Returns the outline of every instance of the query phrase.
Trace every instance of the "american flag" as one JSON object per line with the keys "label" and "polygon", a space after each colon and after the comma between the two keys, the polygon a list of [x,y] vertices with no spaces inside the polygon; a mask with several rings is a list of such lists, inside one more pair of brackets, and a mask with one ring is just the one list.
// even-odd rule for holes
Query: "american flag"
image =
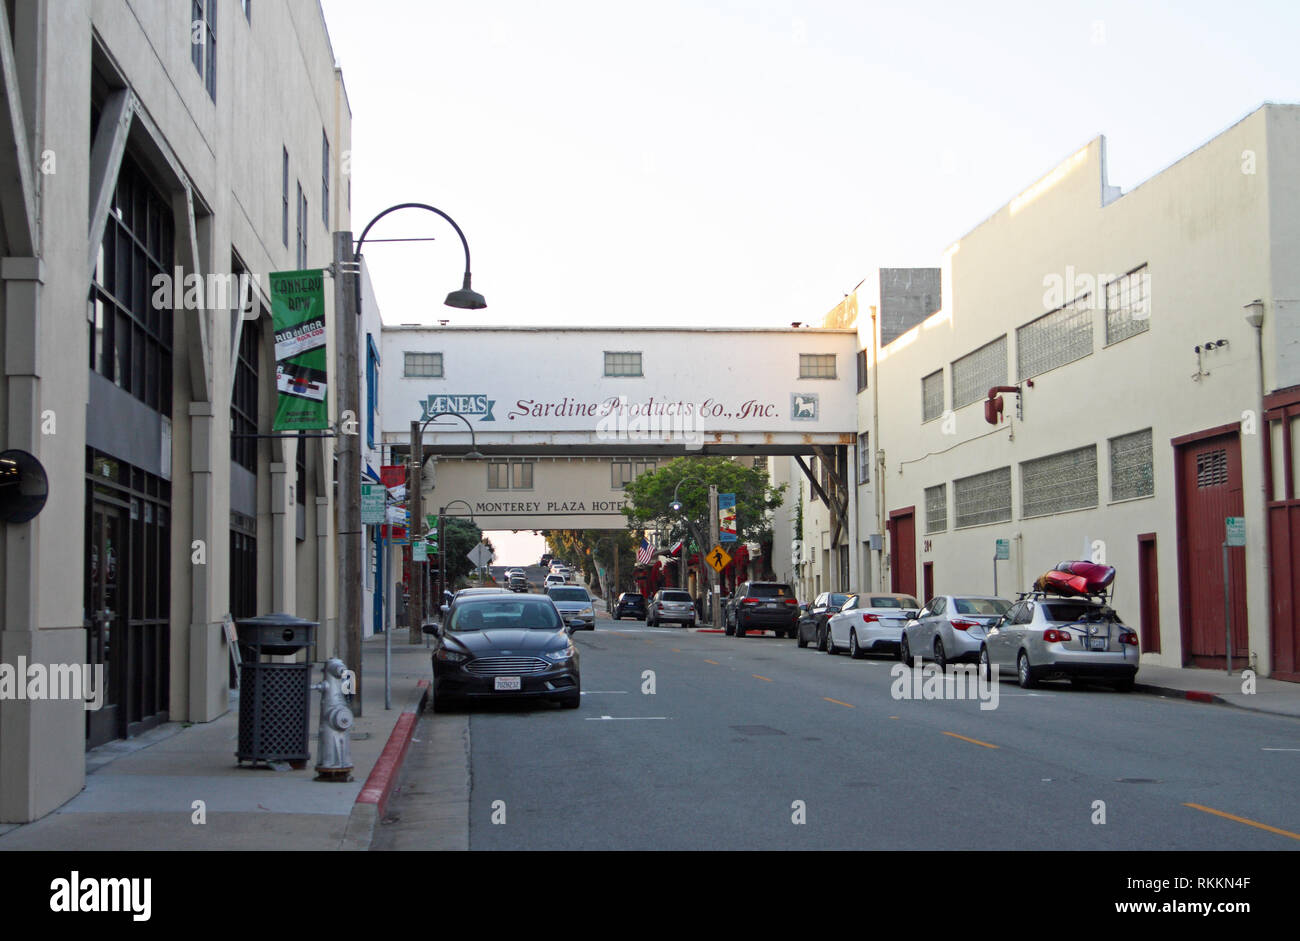
{"label": "american flag", "polygon": [[652,559],[654,555],[654,550],[652,545],[643,537],[640,543],[636,556],[636,563],[640,565],[648,564]]}

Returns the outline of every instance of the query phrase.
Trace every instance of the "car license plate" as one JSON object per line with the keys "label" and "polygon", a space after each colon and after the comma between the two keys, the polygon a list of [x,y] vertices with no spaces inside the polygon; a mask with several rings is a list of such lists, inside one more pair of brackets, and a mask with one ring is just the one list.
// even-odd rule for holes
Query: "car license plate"
{"label": "car license plate", "polygon": [[495,678],[495,685],[494,687],[496,691],[521,691],[521,678],[517,676],[499,676]]}
{"label": "car license plate", "polygon": [[1107,648],[1107,638],[1101,637],[1097,637],[1093,638],[1089,638],[1089,649],[1095,651],[1105,651]]}

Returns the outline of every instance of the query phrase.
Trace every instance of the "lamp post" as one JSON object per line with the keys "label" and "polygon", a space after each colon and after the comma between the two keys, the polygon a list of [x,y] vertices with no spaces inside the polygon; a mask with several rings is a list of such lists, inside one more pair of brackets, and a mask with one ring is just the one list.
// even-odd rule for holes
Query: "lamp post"
{"label": "lamp post", "polygon": [[[696,540],[702,560],[707,547],[690,518],[683,513],[684,508],[677,495],[682,484],[692,480],[704,484],[708,484],[701,477],[690,475],[680,479],[674,489],[673,500],[668,507],[672,512],[682,514],[682,520],[690,537]],[[683,589],[687,588],[688,554],[687,546],[684,546],[680,563],[681,580]],[[709,484],[710,520],[716,515],[716,487]],[[706,575],[707,586],[709,591],[715,595],[714,577]],[[710,606],[710,622],[716,621],[716,610],[719,606],[715,603]]]}
{"label": "lamp post", "polygon": [[472,524],[474,520],[473,510],[469,503],[461,499],[456,499],[447,504],[440,507],[439,516],[439,611],[446,593],[446,560],[447,556],[446,527],[444,520],[447,516],[448,508],[457,504],[464,504],[469,513],[469,518]]}
{"label": "lamp post", "polygon": [[[400,209],[415,208],[431,212],[449,222],[462,242],[465,256],[465,268],[462,288],[448,293],[445,305],[461,309],[475,310],[486,308],[486,300],[471,288],[470,250],[462,230],[448,214],[430,205],[411,202],[388,207],[372,218],[362,231],[361,237],[353,245],[350,232],[334,232],[334,243],[339,376],[336,382],[339,414],[361,414],[360,395],[359,326],[362,321],[361,259],[363,246],[370,231],[380,219]],[[337,553],[337,612],[341,633],[340,653],[355,677],[355,715],[363,715],[363,673],[361,659],[361,596],[363,581],[362,526],[360,520],[360,438],[358,434],[339,435],[336,451],[338,461],[337,484],[338,488],[339,546]]]}
{"label": "lamp post", "polygon": [[408,494],[412,525],[410,534],[412,549],[412,611],[417,613],[413,619],[408,635],[408,643],[415,644],[422,642],[422,627],[426,616],[425,583],[427,572],[427,562],[414,562],[414,548],[417,537],[422,540],[427,530],[424,519],[422,492],[423,436],[428,426],[442,416],[452,416],[464,422],[469,430],[471,438],[471,450],[463,456],[469,460],[480,460],[485,456],[478,451],[473,427],[467,418],[458,412],[447,410],[432,414],[422,423],[418,420],[411,421],[411,435],[410,458],[408,469]]}

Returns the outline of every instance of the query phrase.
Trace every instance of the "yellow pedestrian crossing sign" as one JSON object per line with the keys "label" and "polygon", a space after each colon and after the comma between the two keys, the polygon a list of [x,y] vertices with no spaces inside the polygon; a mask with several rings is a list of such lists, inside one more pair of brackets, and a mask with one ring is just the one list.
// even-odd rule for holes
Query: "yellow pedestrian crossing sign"
{"label": "yellow pedestrian crossing sign", "polygon": [[708,562],[717,572],[721,573],[732,560],[731,555],[726,552],[720,545],[716,545],[706,556]]}

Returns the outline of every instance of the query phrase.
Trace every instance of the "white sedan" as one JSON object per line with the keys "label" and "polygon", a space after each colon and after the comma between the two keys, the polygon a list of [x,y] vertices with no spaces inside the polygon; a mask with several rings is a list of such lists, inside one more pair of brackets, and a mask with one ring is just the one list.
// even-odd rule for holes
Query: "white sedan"
{"label": "white sedan", "polygon": [[860,659],[868,653],[897,653],[905,624],[917,614],[920,606],[913,596],[902,594],[860,594],[849,597],[838,613],[828,618],[825,636],[826,652],[834,655],[846,649],[854,659]]}

